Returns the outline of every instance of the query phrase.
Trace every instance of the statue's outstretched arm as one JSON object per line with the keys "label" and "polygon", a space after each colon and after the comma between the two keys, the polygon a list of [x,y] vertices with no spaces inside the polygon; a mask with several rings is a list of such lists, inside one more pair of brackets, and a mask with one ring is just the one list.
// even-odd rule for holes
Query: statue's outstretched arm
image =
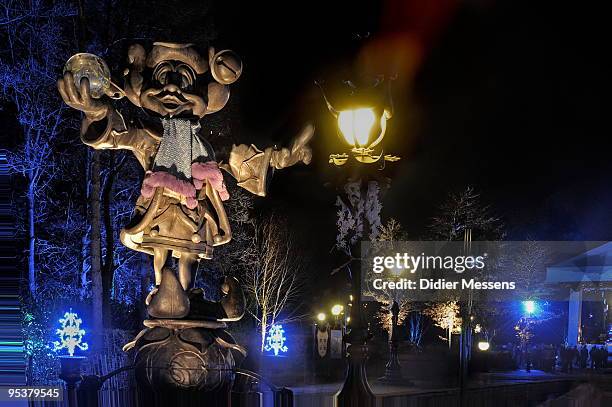
{"label": "statue's outstretched arm", "polygon": [[307,124],[293,141],[291,148],[286,148],[276,149],[272,147],[267,148],[263,151],[252,145],[234,145],[230,153],[229,162],[221,165],[221,167],[232,175],[237,181],[239,186],[257,195],[262,196],[266,196],[266,190],[267,180],[272,174],[275,169],[282,169],[294,165],[299,162],[309,164],[312,157],[312,151],[308,144],[314,133],[314,126],[311,124]]}

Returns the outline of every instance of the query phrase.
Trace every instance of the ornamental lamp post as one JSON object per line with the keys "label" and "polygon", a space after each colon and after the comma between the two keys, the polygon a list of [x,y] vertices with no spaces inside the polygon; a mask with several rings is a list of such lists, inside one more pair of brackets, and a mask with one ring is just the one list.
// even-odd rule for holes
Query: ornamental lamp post
{"label": "ornamental lamp post", "polygon": [[[329,163],[339,167],[345,165],[351,156],[355,162],[366,165],[380,163],[380,169],[384,168],[386,162],[397,162],[401,157],[384,153],[381,144],[387,131],[387,121],[393,116],[393,111],[389,87],[390,81],[384,86],[385,77],[379,76],[359,87],[350,81],[343,81],[348,87],[349,94],[347,99],[343,101],[342,108],[335,108],[327,97],[321,83],[314,82],[320,88],[328,110],[336,120],[337,134],[349,148],[348,152],[330,154]],[[348,359],[348,368],[343,386],[336,395],[336,406],[365,407],[374,406],[376,402],[374,394],[368,382],[366,374],[366,363],[368,350],[367,343],[369,338],[368,327],[363,310],[363,303],[361,297],[361,265],[351,269],[351,303],[349,323],[345,340],[349,345],[347,349]],[[368,237],[367,228],[373,229],[365,210],[349,205],[353,217],[360,218],[359,223],[362,227],[354,232],[358,237],[351,244],[352,259],[347,265],[354,260],[361,261],[361,239]],[[380,177],[365,176],[369,179],[359,179],[360,200],[365,203],[370,198],[369,189],[370,179],[377,183]]]}
{"label": "ornamental lamp post", "polygon": [[[384,107],[374,106],[368,98],[364,98],[351,82],[346,81],[352,89],[348,105],[339,111],[329,101],[320,83],[315,83],[320,87],[328,109],[337,121],[337,133],[341,140],[349,146],[352,157],[359,163],[370,164],[382,161],[383,166],[386,161],[393,162],[398,161],[400,157],[384,153],[383,149],[375,150],[383,140],[386,133],[387,122],[393,115],[392,106],[388,91],[386,96],[387,102]],[[329,156],[329,163],[338,166],[346,164],[349,159],[349,153],[336,153]],[[368,90],[376,88],[385,80],[378,77]]]}
{"label": "ornamental lamp post", "polygon": [[76,348],[85,351],[89,349],[88,344],[82,340],[86,332],[81,326],[83,320],[71,309],[62,316],[64,317],[59,319],[60,327],[56,330],[59,340],[53,342],[53,350],[57,352],[65,349],[68,354],[60,356],[60,372],[59,377],[65,382],[68,395],[68,407],[77,407],[78,403],[76,389],[76,385],[81,379],[81,367],[86,357],[75,355]]}
{"label": "ornamental lamp post", "polygon": [[383,377],[379,379],[381,382],[389,384],[408,384],[403,380],[401,372],[401,366],[399,362],[399,355],[398,351],[399,345],[399,324],[398,324],[400,308],[398,302],[394,300],[390,308],[390,314],[391,318],[388,345],[389,343],[389,359],[385,367],[385,373]]}

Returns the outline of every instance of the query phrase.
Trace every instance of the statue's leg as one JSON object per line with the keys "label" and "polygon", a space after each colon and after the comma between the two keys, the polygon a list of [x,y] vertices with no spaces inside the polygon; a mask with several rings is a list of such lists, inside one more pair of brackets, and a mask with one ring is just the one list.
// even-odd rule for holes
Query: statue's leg
{"label": "statue's leg", "polygon": [[154,268],[155,282],[155,286],[148,295],[144,302],[148,306],[151,301],[153,296],[158,292],[158,288],[162,281],[162,271],[167,259],[169,251],[165,249],[158,248],[154,248]]}
{"label": "statue's leg", "polygon": [[192,282],[193,271],[197,265],[197,255],[182,252],[179,260],[179,264],[178,268],[179,272],[179,280],[184,290],[187,291],[191,288]]}
{"label": "statue's leg", "polygon": [[155,283],[156,287],[160,285],[162,280],[162,270],[165,265],[168,256],[169,250],[155,247],[154,250],[154,263]]}

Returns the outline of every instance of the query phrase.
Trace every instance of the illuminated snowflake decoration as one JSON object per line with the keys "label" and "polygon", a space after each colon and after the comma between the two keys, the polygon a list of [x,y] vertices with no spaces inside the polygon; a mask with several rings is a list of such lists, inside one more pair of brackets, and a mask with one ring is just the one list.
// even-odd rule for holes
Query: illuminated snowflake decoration
{"label": "illuminated snowflake decoration", "polygon": [[60,340],[53,343],[55,352],[66,348],[71,357],[74,356],[75,349],[78,348],[84,351],[88,349],[88,344],[82,341],[83,337],[85,334],[85,330],[81,328],[82,320],[70,308],[70,311],[65,313],[63,318],[59,319],[61,327],[56,330],[56,334],[59,336]]}
{"label": "illuminated snowflake decoration", "polygon": [[269,351],[273,351],[275,356],[278,356],[279,352],[287,353],[288,347],[285,345],[286,339],[282,325],[272,325],[268,332],[265,343],[264,350]]}

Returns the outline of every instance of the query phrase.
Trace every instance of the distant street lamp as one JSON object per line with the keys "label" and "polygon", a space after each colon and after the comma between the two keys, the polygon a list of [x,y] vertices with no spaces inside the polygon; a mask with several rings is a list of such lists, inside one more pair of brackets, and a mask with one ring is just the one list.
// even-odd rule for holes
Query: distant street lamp
{"label": "distant street lamp", "polygon": [[320,322],[324,322],[326,319],[326,314],[324,313],[321,313],[317,314],[317,320]]}
{"label": "distant street lamp", "polygon": [[336,316],[337,317],[343,312],[344,308],[342,305],[338,304],[337,304],[333,306],[331,310],[332,315]]}
{"label": "distant street lamp", "polygon": [[482,351],[488,351],[490,347],[490,343],[486,341],[479,341],[477,345],[479,350]]}
{"label": "distant street lamp", "polygon": [[537,305],[535,301],[531,300],[525,300],[527,301],[523,301],[523,308],[526,314],[530,315],[535,313],[537,309]]}

